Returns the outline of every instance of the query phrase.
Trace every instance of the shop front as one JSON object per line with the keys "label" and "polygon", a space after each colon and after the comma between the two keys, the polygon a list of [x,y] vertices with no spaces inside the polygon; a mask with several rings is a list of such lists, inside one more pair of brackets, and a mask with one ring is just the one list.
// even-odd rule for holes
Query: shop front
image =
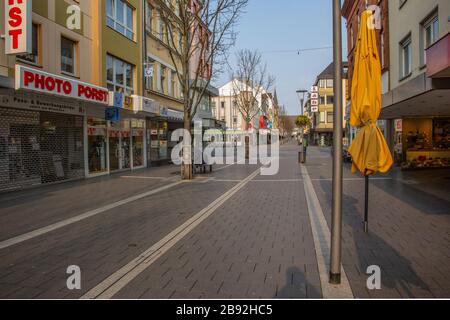
{"label": "shop front", "polygon": [[92,109],[87,111],[87,152],[88,172],[85,174],[90,177],[124,171],[141,169],[146,166],[146,139],[145,134],[146,126],[145,115],[135,113],[131,110],[119,108],[119,119],[115,121],[105,119],[105,108]]}
{"label": "shop front", "polygon": [[419,169],[442,168],[450,168],[450,117],[430,117],[428,118],[406,118],[402,120],[402,134],[403,160],[402,169]]}
{"label": "shop front", "polygon": [[94,108],[107,104],[108,90],[75,80],[51,74],[23,66],[17,65],[15,71],[15,88],[0,88],[0,192],[83,178],[85,175],[87,164],[85,160],[85,116],[87,108]]}

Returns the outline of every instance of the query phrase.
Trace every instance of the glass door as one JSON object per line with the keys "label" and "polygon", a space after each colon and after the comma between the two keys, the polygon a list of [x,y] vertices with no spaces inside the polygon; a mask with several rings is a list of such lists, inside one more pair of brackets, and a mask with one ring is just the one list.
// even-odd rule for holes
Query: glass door
{"label": "glass door", "polygon": [[109,155],[110,167],[110,171],[115,171],[120,170],[120,152],[121,148],[120,137],[120,131],[112,130],[109,133]]}
{"label": "glass door", "polygon": [[122,131],[121,148],[121,168],[119,169],[130,169],[131,167],[131,144],[130,135],[131,137],[130,131]]}

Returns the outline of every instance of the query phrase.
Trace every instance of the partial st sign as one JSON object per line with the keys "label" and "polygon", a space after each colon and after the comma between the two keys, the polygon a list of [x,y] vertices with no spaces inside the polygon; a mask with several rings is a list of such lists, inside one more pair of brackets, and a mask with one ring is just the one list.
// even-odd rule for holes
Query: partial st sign
{"label": "partial st sign", "polygon": [[7,55],[32,53],[32,0],[4,0],[5,4],[5,52]]}

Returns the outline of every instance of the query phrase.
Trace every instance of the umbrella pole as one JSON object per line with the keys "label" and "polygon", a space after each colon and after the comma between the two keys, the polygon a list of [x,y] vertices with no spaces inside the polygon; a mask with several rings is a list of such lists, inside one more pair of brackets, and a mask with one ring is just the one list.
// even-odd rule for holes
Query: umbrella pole
{"label": "umbrella pole", "polygon": [[364,222],[364,232],[367,233],[368,233],[368,214],[369,196],[369,176],[366,176],[365,179],[365,203]]}

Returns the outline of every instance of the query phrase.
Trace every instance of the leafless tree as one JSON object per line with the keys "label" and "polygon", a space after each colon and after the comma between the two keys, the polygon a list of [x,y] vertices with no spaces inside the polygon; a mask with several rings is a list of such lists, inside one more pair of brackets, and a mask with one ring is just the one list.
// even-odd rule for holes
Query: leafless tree
{"label": "leafless tree", "polygon": [[[233,95],[235,99],[236,107],[243,118],[245,122],[247,132],[250,128],[250,124],[258,114],[262,111],[261,109],[265,95],[267,95],[275,83],[274,77],[268,74],[267,68],[267,64],[263,62],[261,54],[257,51],[253,51],[246,49],[236,52],[236,67],[232,74],[232,87]],[[245,136],[245,158],[249,159],[249,137]]]}
{"label": "leafless tree", "polygon": [[160,10],[160,17],[163,24],[163,37],[170,47],[169,54],[174,66],[180,86],[184,109],[184,128],[187,132],[184,138],[183,151],[182,179],[189,180],[193,178],[191,144],[187,134],[191,132],[192,120],[196,113],[199,106],[206,94],[212,79],[222,72],[229,49],[235,44],[236,35],[235,28],[249,0],[171,0],[172,7],[167,8],[166,1],[159,1],[159,6],[166,6],[166,8]]}
{"label": "leafless tree", "polygon": [[274,77],[268,74],[267,68],[267,64],[263,62],[261,54],[259,52],[246,49],[237,52],[236,57],[236,67],[232,74],[232,85],[233,95],[236,100],[236,107],[243,117],[246,124],[246,130],[250,129],[250,124],[257,115],[259,114],[261,105],[263,101],[263,95],[269,93],[275,82]]}

